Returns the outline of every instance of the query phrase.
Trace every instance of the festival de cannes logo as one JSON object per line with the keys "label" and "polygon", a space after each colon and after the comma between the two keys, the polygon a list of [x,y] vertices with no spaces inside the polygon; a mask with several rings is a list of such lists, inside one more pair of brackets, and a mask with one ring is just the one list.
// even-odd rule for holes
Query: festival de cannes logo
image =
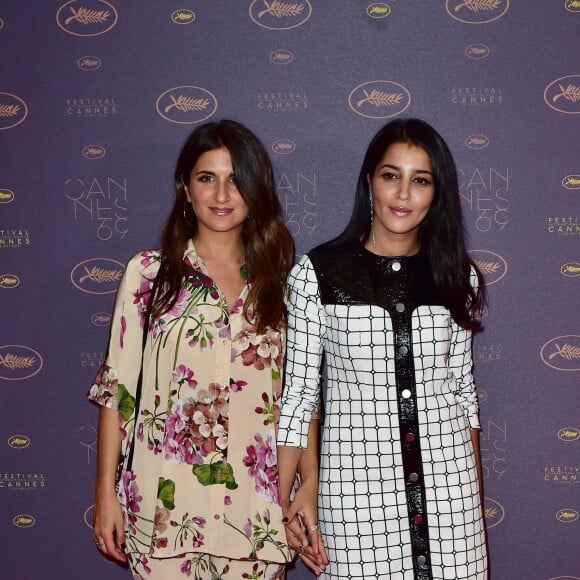
{"label": "festival de cannes logo", "polygon": [[284,49],[277,49],[279,50],[272,51],[269,56],[269,60],[274,64],[281,65],[285,65],[291,63],[294,59],[294,55],[291,51]]}
{"label": "festival de cannes logo", "polygon": [[509,0],[446,0],[446,10],[451,17],[460,22],[468,24],[486,24],[497,20],[503,16],[509,8]]}
{"label": "festival de cannes logo", "polygon": [[580,517],[580,514],[574,509],[562,509],[557,512],[555,516],[558,521],[564,523],[569,523],[577,521]]}
{"label": "festival de cannes logo", "polygon": [[110,294],[115,292],[124,270],[124,266],[118,261],[106,258],[94,258],[82,262],[76,265],[71,272],[70,276],[72,284],[78,289],[89,294]]}
{"label": "festival de cannes logo", "polygon": [[486,58],[490,53],[489,47],[483,44],[471,44],[465,49],[465,53],[467,57],[471,59],[478,60]]}
{"label": "festival de cannes logo", "polygon": [[565,442],[572,442],[580,439],[580,429],[572,427],[566,427],[568,428],[563,428],[558,431],[558,439]]}
{"label": "festival de cannes logo", "polygon": [[83,148],[82,152],[82,156],[87,159],[91,160],[100,159],[105,156],[106,152],[105,147],[98,145],[88,145]]}
{"label": "festival de cannes logo", "polygon": [[15,195],[14,194],[11,190],[4,189],[0,189],[0,204],[6,204],[11,203],[14,199]]}
{"label": "festival de cannes logo", "polygon": [[548,366],[556,370],[571,372],[580,371],[580,335],[564,335],[552,339],[546,342],[542,347],[540,351],[540,355],[543,362]]}
{"label": "festival de cannes logo", "polygon": [[465,143],[466,147],[473,149],[482,149],[486,148],[489,144],[489,139],[484,135],[478,134],[474,134],[466,138]]}
{"label": "festival de cannes logo", "polygon": [[573,190],[580,189],[580,175],[576,174],[572,175],[565,176],[562,180],[562,186],[567,189]]}
{"label": "festival de cannes logo", "polygon": [[89,37],[101,35],[106,33],[112,29],[117,23],[118,15],[114,6],[110,3],[104,0],[72,0],[67,2],[57,11],[56,20],[60,28],[69,34],[76,36]]}
{"label": "festival de cannes logo", "polygon": [[102,64],[101,60],[95,56],[85,56],[77,59],[77,65],[79,69],[83,71],[90,72],[94,71],[100,68]]}
{"label": "festival de cannes logo", "polygon": [[210,92],[205,89],[194,86],[180,86],[169,89],[161,94],[156,101],[156,109],[160,116],[166,120],[174,123],[183,124],[192,124],[199,123],[206,120],[216,112],[218,103],[216,97]]}
{"label": "festival de cannes logo", "polygon": [[580,276],[580,263],[569,262],[562,265],[560,270],[561,274],[567,277],[576,277]]}
{"label": "festival de cannes logo", "polygon": [[250,5],[249,10],[250,17],[254,22],[260,26],[270,30],[286,30],[298,27],[304,24],[310,17],[312,13],[312,7],[309,0],[297,0],[289,2],[285,2],[277,0],[253,0]]}
{"label": "festival de cannes logo", "polygon": [[0,92],[0,130],[9,129],[14,128],[25,120],[28,114],[28,108],[25,102],[18,96],[8,93]]}
{"label": "festival de cannes logo", "polygon": [[172,21],[177,24],[189,24],[195,21],[197,15],[192,10],[186,9],[181,9],[173,12],[171,16]]}
{"label": "festival de cannes logo", "polygon": [[566,10],[573,13],[577,13],[580,12],[580,0],[565,0],[564,5]]}
{"label": "festival de cannes logo", "polygon": [[273,142],[272,146],[272,150],[276,153],[284,155],[290,154],[295,150],[296,146],[294,142],[290,140],[286,139],[280,139]]}
{"label": "festival de cannes logo", "polygon": [[41,355],[35,350],[26,346],[18,345],[8,345],[4,346],[0,346],[0,379],[15,381],[28,379],[39,373],[43,366],[43,360]]}
{"label": "festival de cannes logo", "polygon": [[368,16],[372,18],[379,19],[387,17],[391,12],[390,6],[384,3],[371,3],[367,8],[366,12]]}
{"label": "festival de cannes logo", "polygon": [[488,286],[499,281],[507,274],[508,266],[506,260],[497,253],[485,250],[470,250],[469,253],[471,257],[483,275]]}
{"label": "festival de cannes logo", "polygon": [[29,528],[34,526],[36,522],[35,518],[33,516],[25,514],[21,514],[14,517],[12,521],[15,526],[21,528]]}
{"label": "festival de cannes logo", "polygon": [[29,447],[30,443],[30,439],[24,435],[14,435],[8,438],[8,444],[11,448],[20,450]]}
{"label": "festival de cannes logo", "polygon": [[21,281],[19,277],[15,274],[0,274],[0,289],[11,289],[15,288],[19,286]]}
{"label": "festival de cannes logo", "polygon": [[550,108],[558,112],[566,114],[580,114],[580,75],[568,75],[557,79],[551,82],[546,88],[544,92],[544,101]]}
{"label": "festival de cannes logo", "polygon": [[504,520],[505,516],[505,510],[501,503],[495,500],[488,498],[484,498],[484,515],[486,526],[488,530],[500,524]]}
{"label": "festival de cannes logo", "polygon": [[381,119],[397,116],[407,109],[411,103],[411,94],[404,86],[394,82],[381,80],[367,82],[357,86],[351,92],[348,99],[349,105],[352,110],[363,117]]}
{"label": "festival de cannes logo", "polygon": [[95,326],[104,327],[110,325],[111,319],[111,315],[108,313],[99,312],[92,315],[91,319],[91,323]]}

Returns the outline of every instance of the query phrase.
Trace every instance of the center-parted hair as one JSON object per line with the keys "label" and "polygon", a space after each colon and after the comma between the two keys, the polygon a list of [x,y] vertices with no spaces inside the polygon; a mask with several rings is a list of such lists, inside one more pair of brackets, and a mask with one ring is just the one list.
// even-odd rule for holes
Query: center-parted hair
{"label": "center-parted hair", "polygon": [[192,170],[200,156],[209,151],[225,147],[228,151],[232,161],[235,183],[249,210],[248,218],[244,221],[242,233],[247,272],[251,287],[244,309],[244,316],[256,324],[258,333],[262,333],[267,326],[278,328],[283,320],[285,309],[286,278],[292,266],[294,257],[294,243],[282,217],[280,203],[276,194],[272,166],[267,152],[257,137],[243,125],[230,119],[203,124],[190,135],[182,149],[177,162],[174,176],[175,188],[175,202],[162,235],[162,254],[157,283],[162,290],[153,309],[153,314],[160,315],[174,305],[186,273],[183,261],[183,254],[188,240],[194,237],[198,230],[197,219],[187,200],[185,186],[189,181]]}
{"label": "center-parted hair", "polygon": [[[482,325],[475,317],[482,310],[485,298],[483,278],[466,251],[464,228],[455,163],[447,144],[435,129],[422,120],[410,118],[391,121],[380,129],[370,142],[361,167],[356,189],[353,211],[349,222],[343,233],[329,243],[331,247],[365,243],[371,234],[371,210],[368,177],[373,175],[386,150],[395,143],[410,144],[424,149],[431,161],[434,183],[434,198],[428,213],[419,230],[420,247],[429,257],[437,288],[456,323],[465,328],[475,330]],[[478,290],[474,291],[470,283],[470,270],[473,266],[479,279]]]}

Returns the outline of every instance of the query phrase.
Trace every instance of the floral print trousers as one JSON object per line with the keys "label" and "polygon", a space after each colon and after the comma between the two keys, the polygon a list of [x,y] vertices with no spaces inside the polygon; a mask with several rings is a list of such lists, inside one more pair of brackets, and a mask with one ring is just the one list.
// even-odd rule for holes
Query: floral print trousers
{"label": "floral print trousers", "polygon": [[177,557],[167,558],[151,558],[143,554],[129,553],[128,558],[134,580],[184,580],[188,578],[195,580],[227,580],[232,579],[283,580],[285,576],[285,565],[279,563],[262,561],[234,560],[203,553],[192,553]]}

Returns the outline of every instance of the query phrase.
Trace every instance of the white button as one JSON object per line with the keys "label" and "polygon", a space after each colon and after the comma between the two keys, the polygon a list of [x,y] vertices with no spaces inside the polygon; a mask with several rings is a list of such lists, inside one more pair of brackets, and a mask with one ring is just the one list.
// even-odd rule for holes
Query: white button
{"label": "white button", "polygon": [[392,266],[392,270],[396,272],[400,271],[401,267],[401,266],[400,262],[396,261],[397,262],[393,262]]}
{"label": "white button", "polygon": [[395,306],[396,311],[399,313],[400,313],[404,312],[405,308],[405,305],[402,303],[397,303]]}
{"label": "white button", "polygon": [[401,394],[403,398],[407,399],[411,397],[411,391],[408,389],[404,389]]}
{"label": "white button", "polygon": [[403,356],[407,355],[408,353],[408,348],[405,346],[401,346],[399,349],[399,354]]}

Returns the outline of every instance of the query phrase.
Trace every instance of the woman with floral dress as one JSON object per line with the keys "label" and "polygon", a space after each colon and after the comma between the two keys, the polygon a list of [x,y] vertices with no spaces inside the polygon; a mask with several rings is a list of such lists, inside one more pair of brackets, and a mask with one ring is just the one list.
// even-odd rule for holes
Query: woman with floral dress
{"label": "woman with floral dress", "polygon": [[[118,290],[107,357],[90,390],[89,399],[101,405],[98,434],[98,455],[94,522],[95,542],[103,554],[121,562],[127,561],[135,578],[281,578],[292,554],[284,538],[275,441],[278,422],[284,340],[285,280],[293,261],[293,242],[282,218],[270,161],[261,143],[247,128],[231,120],[203,125],[192,133],[179,155],[175,173],[176,198],[158,251],[142,251],[129,261]],[[312,429],[312,453],[303,454],[303,466],[315,459],[316,428]],[[120,456],[123,462],[116,490],[115,479]],[[142,364],[142,394],[136,393]]]}
{"label": "woman with floral dress", "polygon": [[[353,212],[345,231],[337,238],[312,250],[300,260],[289,275],[288,330],[284,391],[278,439],[282,501],[289,528],[303,543],[307,539],[294,517],[299,509],[307,526],[322,534],[329,562],[322,578],[371,580],[487,580],[487,558],[481,494],[481,473],[477,398],[472,375],[471,336],[481,326],[476,317],[483,301],[480,275],[465,248],[455,164],[446,143],[430,125],[417,119],[399,119],[386,124],[370,142],[359,176]],[[323,352],[326,360],[327,380],[317,519],[315,493],[298,497],[290,504],[290,491],[302,447],[306,447],[309,424],[318,403],[319,369]]]}

